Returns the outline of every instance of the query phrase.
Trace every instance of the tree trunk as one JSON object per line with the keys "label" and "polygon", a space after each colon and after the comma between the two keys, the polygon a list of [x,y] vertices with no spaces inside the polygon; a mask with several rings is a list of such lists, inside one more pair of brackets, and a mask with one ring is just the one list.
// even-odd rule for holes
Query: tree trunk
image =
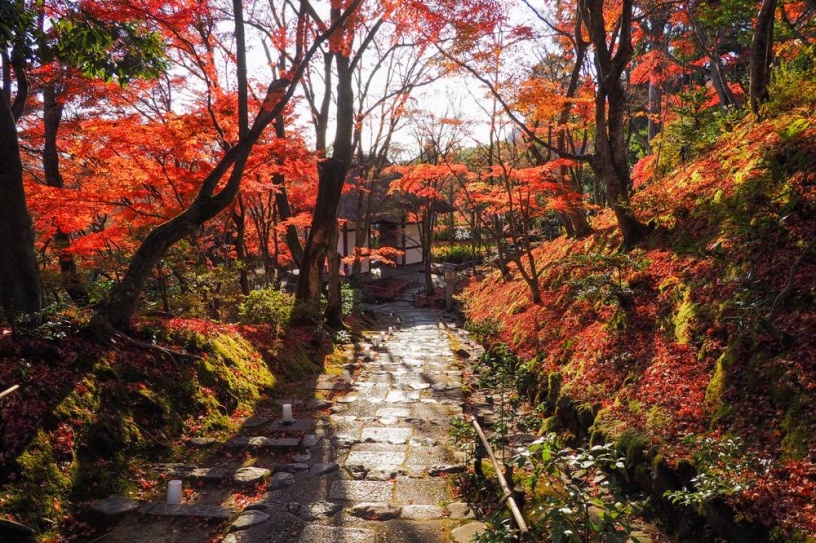
{"label": "tree trunk", "polygon": [[328,245],[329,291],[327,297],[328,301],[325,313],[326,325],[333,330],[339,330],[345,328],[342,318],[342,291],[340,279],[341,254],[337,251],[338,235],[338,231],[335,227],[331,233]]}
{"label": "tree trunk", "polygon": [[357,216],[355,223],[355,229],[354,258],[351,273],[352,277],[356,277],[360,275],[362,271],[362,258],[356,256],[362,249],[366,247],[371,226],[372,204],[375,187],[375,180],[378,168],[377,166],[371,165],[366,177],[365,185],[360,192],[358,197]]}
{"label": "tree trunk", "polygon": [[[279,218],[281,222],[286,221],[293,216],[286,188],[285,179],[282,174],[275,174],[271,180],[277,189],[275,196],[275,201],[279,214]],[[299,235],[296,226],[289,224],[286,228],[285,238],[295,263],[299,264],[303,257],[303,250]],[[283,116],[279,116],[274,123],[274,128],[277,138],[285,138],[285,130],[283,122]],[[281,158],[281,162],[286,159]]]}
{"label": "tree trunk", "polygon": [[596,123],[595,152],[590,158],[589,163],[596,176],[603,182],[607,199],[614,212],[623,238],[624,247],[631,248],[646,234],[647,228],[636,219],[629,205],[629,192],[631,183],[626,140],[626,96],[623,86],[622,75],[630,60],[633,53],[631,40],[633,0],[623,0],[620,34],[614,56],[607,41],[607,31],[604,19],[604,0],[581,0],[580,4],[594,48],[598,82],[595,100],[595,119]]}
{"label": "tree trunk", "polygon": [[[46,184],[51,187],[64,189],[64,181],[60,173],[59,156],[57,145],[57,135],[63,112],[64,105],[60,100],[59,84],[52,80],[43,87],[43,114],[44,132],[43,165]],[[75,304],[81,307],[87,306],[90,302],[90,297],[81,276],[78,272],[74,256],[70,249],[70,236],[58,227],[53,239],[59,262],[62,286]]]}
{"label": "tree trunk", "polygon": [[337,210],[344,180],[347,169],[346,163],[336,159],[331,158],[321,161],[317,199],[312,224],[303,252],[296,290],[296,299],[300,302],[306,302],[319,306],[321,293],[322,273],[327,252],[333,231],[337,231]]}
{"label": "tree trunk", "polygon": [[[337,251],[337,209],[340,203],[340,197],[352,157],[352,135],[354,131],[354,94],[352,90],[352,71],[351,60],[341,53],[335,53],[337,65],[337,122],[332,149],[332,158],[324,161],[321,165],[314,216],[301,263],[296,295],[298,302],[307,302],[319,307],[320,301],[321,274],[326,256],[331,252]],[[337,259],[338,273],[330,273],[330,279],[338,284],[329,287],[329,303],[327,309],[326,319],[333,322],[342,321],[342,301],[333,299],[340,291],[339,259]],[[332,20],[340,16],[339,9],[332,8]],[[336,241],[334,247],[330,246],[332,238]]]}
{"label": "tree trunk", "polygon": [[[21,314],[32,314],[41,310],[41,287],[39,271],[34,249],[34,235],[31,218],[27,208],[23,184],[23,173],[18,140],[15,115],[6,100],[2,99],[0,103],[0,241],[0,302],[7,321],[14,323]],[[18,81],[24,78],[24,74],[18,72]],[[25,100],[18,95],[15,104]],[[14,110],[22,111],[22,104]]]}
{"label": "tree trunk", "polygon": [[243,296],[248,296],[250,292],[248,272],[248,261],[246,247],[246,210],[240,194],[232,211],[232,220],[236,230],[234,245],[237,259],[240,263],[239,278],[239,282]]}
{"label": "tree trunk", "polygon": [[763,0],[757,18],[752,40],[752,48],[750,66],[750,78],[749,93],[751,110],[755,115],[759,116],[759,106],[769,99],[768,86],[770,79],[770,73],[773,56],[773,37],[774,15],[777,0]]}
{"label": "tree trunk", "polygon": [[124,278],[111,292],[103,308],[100,309],[100,315],[117,330],[130,331],[130,323],[146,280],[160,259],[171,246],[200,227],[204,223],[226,208],[235,197],[251,145],[239,145],[231,149],[227,156],[232,152],[239,155],[232,172],[227,187],[215,197],[197,198],[192,205],[179,215],[169,221],[154,228],[143,241],[132,258]]}

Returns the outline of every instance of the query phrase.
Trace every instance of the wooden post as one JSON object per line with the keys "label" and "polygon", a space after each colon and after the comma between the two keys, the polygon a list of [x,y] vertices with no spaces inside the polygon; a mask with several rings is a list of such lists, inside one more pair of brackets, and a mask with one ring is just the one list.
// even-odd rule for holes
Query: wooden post
{"label": "wooden post", "polygon": [[452,312],[454,307],[453,299],[456,277],[456,273],[453,266],[445,265],[444,277],[446,284],[446,303],[445,307],[447,312]]}

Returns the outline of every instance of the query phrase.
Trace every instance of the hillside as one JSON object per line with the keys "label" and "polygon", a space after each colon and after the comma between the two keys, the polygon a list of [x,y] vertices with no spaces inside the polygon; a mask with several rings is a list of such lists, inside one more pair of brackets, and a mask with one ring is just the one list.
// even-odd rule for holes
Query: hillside
{"label": "hillside", "polygon": [[[535,249],[541,265],[542,304],[531,304],[528,290],[517,272],[508,282],[497,273],[470,284],[463,295],[469,327],[487,342],[506,342],[516,353],[531,376],[524,386],[546,417],[541,430],[557,429],[574,443],[615,441],[627,457],[627,466],[637,485],[655,495],[685,486],[692,489],[691,478],[697,473],[697,487],[686,501],[686,512],[700,511],[719,534],[737,540],[809,541],[816,537],[816,431],[816,217],[816,118],[812,109],[803,108],[760,123],[749,119],[729,128],[710,149],[662,178],[646,180],[633,197],[634,212],[654,229],[632,252],[622,252],[612,212],[604,210],[593,219],[594,234],[584,239],[556,238]],[[684,529],[675,509],[673,530],[683,538]]]}

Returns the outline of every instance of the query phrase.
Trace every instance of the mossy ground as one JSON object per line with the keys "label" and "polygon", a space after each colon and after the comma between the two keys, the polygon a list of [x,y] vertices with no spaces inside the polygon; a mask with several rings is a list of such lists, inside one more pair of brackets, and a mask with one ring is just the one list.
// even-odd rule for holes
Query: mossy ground
{"label": "mossy ground", "polygon": [[[812,363],[816,345],[816,168],[816,114],[810,105],[762,122],[749,119],[734,125],[709,151],[635,193],[632,204],[637,215],[655,229],[638,247],[622,255],[613,214],[604,211],[593,219],[594,234],[584,239],[558,238],[538,246],[543,304],[518,303],[531,298],[525,284],[518,275],[507,281],[495,273],[464,291],[467,318],[474,328],[488,330],[486,341],[504,341],[535,374],[533,396],[551,422],[564,394],[572,404],[601,406],[590,431],[593,441],[616,441],[629,459],[644,452],[674,467],[693,457],[689,436],[738,436],[744,444],[746,454],[772,462],[773,470],[754,473],[753,487],[728,501],[743,518],[769,527],[782,526],[780,534],[816,536],[816,513],[808,496],[816,495],[816,431],[816,368]],[[772,305],[794,277],[792,291],[768,320]]]}
{"label": "mossy ground", "polygon": [[[311,330],[292,328],[281,337],[268,325],[220,325],[196,319],[149,319],[138,323],[139,337],[187,354],[175,357],[125,344],[115,349],[105,348],[73,328],[56,339],[5,339],[1,347],[0,381],[21,383],[21,391],[2,400],[0,467],[0,515],[31,525],[47,539],[48,534],[90,534],[90,528],[74,516],[86,502],[114,495],[148,498],[160,482],[146,467],[147,462],[181,460],[183,441],[189,437],[204,436],[226,439],[248,415],[278,411],[273,401],[282,387],[288,397],[298,394],[299,382],[318,373],[331,346]],[[339,363],[333,355],[329,364]]]}

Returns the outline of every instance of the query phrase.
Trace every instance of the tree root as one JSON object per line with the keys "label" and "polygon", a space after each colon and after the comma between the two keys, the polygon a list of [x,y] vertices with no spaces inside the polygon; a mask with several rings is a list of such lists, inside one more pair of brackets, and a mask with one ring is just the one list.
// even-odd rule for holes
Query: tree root
{"label": "tree root", "polygon": [[179,361],[195,361],[200,360],[199,356],[149,343],[138,340],[118,330],[105,320],[101,318],[94,318],[85,330],[91,336],[93,340],[105,346],[118,349],[122,346],[130,347],[147,352],[155,356],[158,360],[169,362],[177,369],[179,369]]}
{"label": "tree root", "polygon": [[798,269],[808,254],[811,247],[809,244],[789,268],[788,280],[784,288],[775,297],[767,314],[759,318],[758,323],[761,328],[770,335],[780,344],[784,346],[789,346],[792,340],[789,334],[781,330],[774,325],[774,321],[777,317],[782,306],[792,293],[795,286],[795,277]]}

